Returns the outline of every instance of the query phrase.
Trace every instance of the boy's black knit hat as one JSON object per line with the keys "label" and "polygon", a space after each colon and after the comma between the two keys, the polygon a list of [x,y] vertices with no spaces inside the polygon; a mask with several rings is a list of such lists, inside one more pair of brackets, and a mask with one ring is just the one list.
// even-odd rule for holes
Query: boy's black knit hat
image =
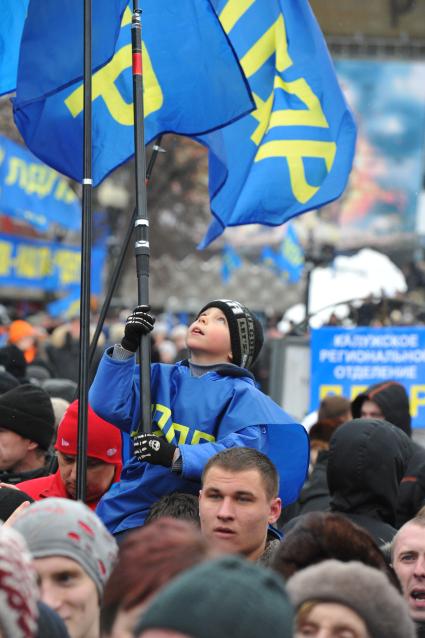
{"label": "boy's black knit hat", "polygon": [[49,396],[42,388],[29,384],[24,384],[10,390],[0,396],[0,427],[13,431],[21,436],[37,443],[43,449],[48,450],[54,434],[55,418],[52,404]]}
{"label": "boy's black knit hat", "polygon": [[233,361],[234,364],[245,368],[250,368],[253,364],[258,356],[262,347],[264,339],[263,330],[260,322],[254,314],[247,308],[237,301],[224,299],[219,299],[208,302],[199,312],[198,316],[210,307],[219,308],[224,314],[227,320],[229,328]]}

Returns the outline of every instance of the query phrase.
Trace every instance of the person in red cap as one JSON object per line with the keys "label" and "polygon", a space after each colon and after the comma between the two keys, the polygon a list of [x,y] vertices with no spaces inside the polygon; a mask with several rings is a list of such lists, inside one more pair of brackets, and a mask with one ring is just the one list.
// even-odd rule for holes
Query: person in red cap
{"label": "person in red cap", "polygon": [[[122,467],[122,448],[120,431],[114,426],[96,415],[89,406],[88,410],[87,475],[87,505],[94,511],[99,500],[112,484],[119,481]],[[35,500],[39,500],[49,497],[61,497],[76,500],[76,474],[78,427],[78,401],[74,401],[67,409],[58,427],[55,447],[58,459],[58,469],[55,474],[45,477],[19,483],[17,487],[23,490]]]}

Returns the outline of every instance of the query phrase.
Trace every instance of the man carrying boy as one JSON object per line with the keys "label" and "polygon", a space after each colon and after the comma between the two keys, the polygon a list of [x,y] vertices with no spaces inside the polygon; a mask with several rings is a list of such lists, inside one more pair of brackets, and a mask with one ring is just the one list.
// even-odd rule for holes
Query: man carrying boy
{"label": "man carrying boy", "polygon": [[154,320],[146,306],[139,306],[127,320],[122,341],[104,354],[90,391],[89,401],[95,413],[132,435],[133,456],[125,466],[119,483],[113,486],[100,502],[97,512],[112,533],[117,534],[142,525],[149,507],[163,495],[174,491],[198,493],[202,471],[209,458],[221,450],[233,447],[247,447],[256,449],[271,457],[278,466],[282,485],[281,496],[285,505],[296,499],[305,478],[308,461],[308,440],[304,429],[256,387],[254,378],[248,370],[260,352],[263,340],[261,324],[248,309],[236,301],[214,300],[204,306],[188,330],[187,341],[190,359],[173,365],[153,364],[151,370],[152,434],[138,434],[140,418],[139,373],[133,353],[137,350],[141,336],[153,330]]}

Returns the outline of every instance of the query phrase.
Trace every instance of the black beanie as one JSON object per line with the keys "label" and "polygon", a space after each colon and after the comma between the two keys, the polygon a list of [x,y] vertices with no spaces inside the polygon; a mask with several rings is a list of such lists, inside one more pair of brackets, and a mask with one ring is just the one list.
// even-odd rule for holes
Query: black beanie
{"label": "black beanie", "polygon": [[19,381],[11,374],[5,370],[0,370],[0,395],[15,387],[19,386]]}
{"label": "black beanie", "polygon": [[25,501],[33,502],[34,499],[24,492],[14,487],[2,487],[0,490],[0,521],[6,521],[17,508]]}
{"label": "black beanie", "polygon": [[10,390],[0,396],[0,427],[13,431],[25,438],[27,438],[37,443],[42,448],[48,450],[54,434],[55,418],[53,408],[49,395],[42,388],[29,384],[24,384]]}
{"label": "black beanie", "polygon": [[18,379],[24,379],[26,376],[27,365],[24,354],[16,345],[6,345],[0,349],[0,365],[4,366],[5,370]]}
{"label": "black beanie", "polygon": [[253,364],[258,356],[262,347],[264,339],[262,326],[256,316],[246,307],[236,301],[224,299],[210,301],[198,312],[198,316],[211,307],[220,309],[224,314],[228,322],[233,359],[233,363],[244,368],[250,368]]}

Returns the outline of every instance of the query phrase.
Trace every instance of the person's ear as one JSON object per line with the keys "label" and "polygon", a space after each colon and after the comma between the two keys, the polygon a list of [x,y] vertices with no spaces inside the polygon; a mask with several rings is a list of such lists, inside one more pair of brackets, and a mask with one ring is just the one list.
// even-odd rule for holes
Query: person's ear
{"label": "person's ear", "polygon": [[278,519],[281,513],[282,509],[282,503],[281,498],[277,497],[273,499],[272,500],[270,504],[270,512],[268,520],[268,523],[271,524],[275,523]]}

